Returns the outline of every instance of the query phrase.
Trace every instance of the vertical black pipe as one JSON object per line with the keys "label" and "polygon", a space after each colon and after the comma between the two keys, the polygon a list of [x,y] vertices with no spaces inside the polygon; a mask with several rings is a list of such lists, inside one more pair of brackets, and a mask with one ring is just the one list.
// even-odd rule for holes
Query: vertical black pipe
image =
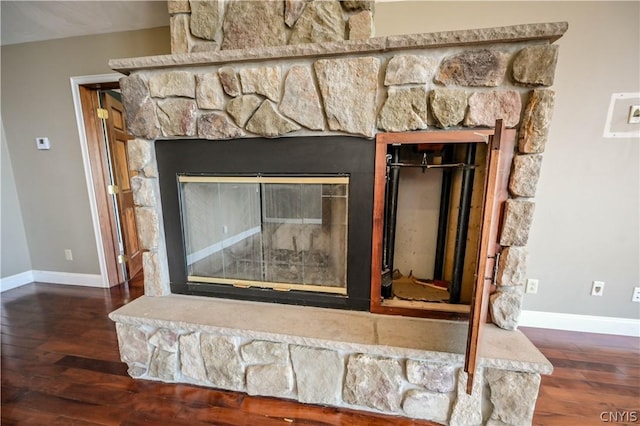
{"label": "vertical black pipe", "polygon": [[[446,244],[450,206],[452,179],[452,169],[443,169],[440,201],[438,226],[435,257],[434,266],[434,274],[433,278],[436,280],[444,280],[444,268]],[[453,162],[453,146],[448,146],[444,148],[443,159],[443,164],[448,164]]]}
{"label": "vertical black pipe", "polygon": [[461,288],[464,269],[467,235],[473,189],[474,173],[473,165],[475,164],[476,148],[476,143],[471,143],[467,145],[466,158],[465,162],[468,167],[464,169],[462,179],[461,192],[454,253],[453,273],[452,282],[450,288],[450,303],[460,303]]}
{"label": "vertical black pipe", "polygon": [[388,168],[389,172],[389,177],[387,183],[387,190],[385,208],[385,225],[383,241],[383,267],[382,296],[387,298],[391,296],[391,284],[393,271],[393,267],[395,244],[395,235],[397,216],[400,166],[394,164],[400,163],[400,145],[393,145],[392,149],[391,164]]}

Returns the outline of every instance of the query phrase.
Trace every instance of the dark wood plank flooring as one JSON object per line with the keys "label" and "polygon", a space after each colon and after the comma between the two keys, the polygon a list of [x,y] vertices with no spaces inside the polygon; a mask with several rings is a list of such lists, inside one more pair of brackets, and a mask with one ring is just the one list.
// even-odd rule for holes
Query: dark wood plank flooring
{"label": "dark wood plank flooring", "polygon": [[[127,285],[104,289],[44,284],[30,284],[1,294],[1,420],[3,425],[272,425],[302,424],[307,425],[434,425],[429,423],[349,410],[306,405],[271,398],[251,397],[241,393],[221,391],[186,385],[174,385],[131,379],[119,359],[115,329],[107,314],[142,294],[142,282],[135,281]],[[523,330],[556,367],[554,374],[543,378],[534,420],[535,425],[601,425],[601,412],[640,411],[640,339],[624,337],[534,329]]]}

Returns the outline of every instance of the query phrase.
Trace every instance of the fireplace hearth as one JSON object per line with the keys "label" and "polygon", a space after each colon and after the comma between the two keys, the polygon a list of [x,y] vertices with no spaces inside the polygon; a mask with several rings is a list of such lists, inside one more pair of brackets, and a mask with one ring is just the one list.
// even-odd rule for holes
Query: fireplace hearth
{"label": "fireplace hearth", "polygon": [[[240,46],[235,50],[206,50],[219,44],[199,42],[189,31],[189,2],[170,2],[173,43],[181,54],[109,61],[112,68],[128,75],[120,81],[130,134],[135,136],[128,147],[139,232],[144,252],[145,295],[109,315],[116,323],[121,355],[132,377],[200,385],[321,404],[369,410],[451,424],[531,423],[541,375],[550,373],[553,367],[516,328],[521,303],[527,241],[534,208],[535,188],[554,101],[552,86],[558,48],[553,44],[567,29],[566,23],[537,24],[475,30],[289,45]],[[442,321],[330,309],[334,307],[381,312],[382,220],[380,206],[384,201],[387,144],[458,143],[485,144],[488,155],[485,187],[496,189],[483,197],[475,287],[467,321]],[[247,235],[274,225],[302,225],[306,218],[325,223],[324,215],[269,214],[262,200],[253,226],[198,246],[195,230],[181,233],[198,214],[179,210],[191,197],[181,184],[205,183],[218,185],[223,178],[251,177],[261,198],[274,189],[260,186],[263,178],[303,179],[348,177],[346,294],[279,288],[288,279],[266,279],[265,289],[252,277],[209,277],[196,263],[207,253],[224,253],[273,252],[254,261],[261,276],[268,277],[268,264],[280,259],[297,268],[303,257],[316,266],[328,263],[338,249],[312,254],[309,232],[290,226],[276,247],[248,240],[243,252],[233,245]],[[518,388],[518,399],[493,400],[499,395],[509,395]],[[404,310],[389,304],[384,313],[405,314]],[[307,13],[314,13],[319,5],[338,2],[311,2]],[[219,266],[239,264],[220,260]]]}

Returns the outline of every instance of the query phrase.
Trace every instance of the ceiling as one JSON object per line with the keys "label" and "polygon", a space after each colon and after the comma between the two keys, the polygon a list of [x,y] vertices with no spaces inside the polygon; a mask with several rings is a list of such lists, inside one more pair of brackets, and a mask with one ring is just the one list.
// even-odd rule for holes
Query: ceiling
{"label": "ceiling", "polygon": [[165,26],[169,26],[169,17],[167,9],[167,2],[163,0],[148,1],[12,1],[0,0],[0,44],[5,45],[94,34],[99,34]]}

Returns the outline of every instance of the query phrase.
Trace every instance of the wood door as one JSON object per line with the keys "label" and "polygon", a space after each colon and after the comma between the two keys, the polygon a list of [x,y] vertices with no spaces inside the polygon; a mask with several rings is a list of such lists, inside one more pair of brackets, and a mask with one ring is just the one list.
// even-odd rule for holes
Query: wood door
{"label": "wood door", "polygon": [[498,233],[503,205],[508,197],[507,187],[509,174],[515,145],[515,130],[506,131],[502,120],[497,120],[494,134],[490,137],[484,201],[482,223],[480,233],[480,246],[478,252],[478,256],[475,288],[472,297],[465,360],[465,370],[468,374],[467,387],[467,393],[472,394],[474,380],[484,324],[487,322],[488,308],[488,300],[493,284],[494,268],[500,248],[498,241]]}
{"label": "wood door", "polygon": [[133,196],[130,181],[130,169],[128,164],[127,143],[129,137],[126,130],[124,109],[121,102],[106,92],[104,98],[104,105],[109,117],[105,120],[108,139],[109,156],[113,182],[117,186],[116,197],[121,232],[128,278],[130,279],[136,276],[142,268],[142,252],[139,241],[136,223]]}

